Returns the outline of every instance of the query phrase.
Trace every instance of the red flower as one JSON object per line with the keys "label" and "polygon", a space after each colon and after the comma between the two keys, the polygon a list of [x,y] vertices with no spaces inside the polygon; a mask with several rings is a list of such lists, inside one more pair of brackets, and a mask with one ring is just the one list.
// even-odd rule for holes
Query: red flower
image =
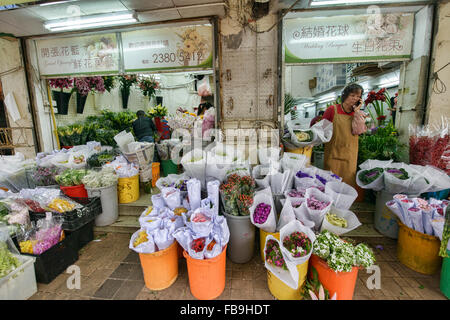
{"label": "red flower", "polygon": [[386,116],[384,115],[377,117],[377,120],[385,120],[386,118]]}

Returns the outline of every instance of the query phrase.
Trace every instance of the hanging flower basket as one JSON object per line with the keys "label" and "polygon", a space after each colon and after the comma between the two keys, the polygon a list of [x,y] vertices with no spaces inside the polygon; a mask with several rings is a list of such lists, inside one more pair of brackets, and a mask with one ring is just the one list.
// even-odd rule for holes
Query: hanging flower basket
{"label": "hanging flower basket", "polygon": [[58,114],[61,115],[67,115],[68,113],[68,108],[71,95],[71,93],[69,93],[61,91],[52,91],[53,95],[53,98],[57,105]]}

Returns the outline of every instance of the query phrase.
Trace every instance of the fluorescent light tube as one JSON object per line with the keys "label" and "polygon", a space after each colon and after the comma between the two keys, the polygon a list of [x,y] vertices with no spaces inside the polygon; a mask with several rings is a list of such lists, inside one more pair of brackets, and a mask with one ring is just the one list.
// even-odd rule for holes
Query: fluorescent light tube
{"label": "fluorescent light tube", "polygon": [[399,85],[399,80],[394,80],[396,81],[392,81],[381,83],[377,86],[380,88],[385,87],[387,88],[394,87]]}
{"label": "fluorescent light tube", "polygon": [[344,4],[355,4],[359,3],[364,4],[375,3],[379,3],[383,1],[377,0],[329,0],[327,1],[313,1],[311,4],[311,6],[323,6],[327,5]]}
{"label": "fluorescent light tube", "polygon": [[51,20],[44,23],[45,28],[51,31],[60,31],[65,30],[87,28],[99,26],[104,26],[115,25],[134,22],[138,21],[133,12],[128,11],[124,12],[121,12],[109,14],[91,15],[88,16],[72,17],[64,19]]}
{"label": "fluorescent light tube", "polygon": [[54,27],[49,30],[51,31],[60,31],[78,29],[106,26],[113,25],[119,25],[129,23],[136,22],[137,20],[133,18],[130,19],[117,21],[98,22],[86,24],[79,24],[66,26],[58,27]]}

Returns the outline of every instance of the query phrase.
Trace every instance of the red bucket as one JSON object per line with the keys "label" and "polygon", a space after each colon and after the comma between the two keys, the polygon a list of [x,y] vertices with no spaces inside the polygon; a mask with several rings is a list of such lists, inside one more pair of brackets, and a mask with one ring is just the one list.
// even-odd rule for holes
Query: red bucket
{"label": "red bucket", "polygon": [[82,185],[72,186],[60,186],[61,191],[67,196],[74,198],[87,198],[88,196],[87,191],[84,186],[84,184],[80,184]]}

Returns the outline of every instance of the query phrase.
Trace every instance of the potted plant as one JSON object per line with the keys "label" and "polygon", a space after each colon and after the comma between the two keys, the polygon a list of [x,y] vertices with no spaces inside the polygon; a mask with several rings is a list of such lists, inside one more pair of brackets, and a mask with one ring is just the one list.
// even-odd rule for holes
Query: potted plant
{"label": "potted plant", "polygon": [[54,88],[60,89],[60,91],[52,91],[53,99],[57,102],[58,114],[63,115],[67,115],[68,111],[68,106],[69,102],[72,92],[63,92],[63,89],[70,89],[73,85],[73,79],[69,78],[58,78],[54,79],[49,79],[49,85]]}
{"label": "potted plant", "polygon": [[156,105],[158,106],[151,108],[148,112],[149,116],[155,120],[155,125],[158,131],[158,132],[162,132],[163,129],[161,120],[168,114],[167,108],[160,105]]}
{"label": "potted plant", "polygon": [[122,105],[124,109],[126,109],[128,104],[128,101],[130,93],[130,88],[135,84],[138,82],[136,75],[125,75],[119,77],[121,96],[122,94]]}

